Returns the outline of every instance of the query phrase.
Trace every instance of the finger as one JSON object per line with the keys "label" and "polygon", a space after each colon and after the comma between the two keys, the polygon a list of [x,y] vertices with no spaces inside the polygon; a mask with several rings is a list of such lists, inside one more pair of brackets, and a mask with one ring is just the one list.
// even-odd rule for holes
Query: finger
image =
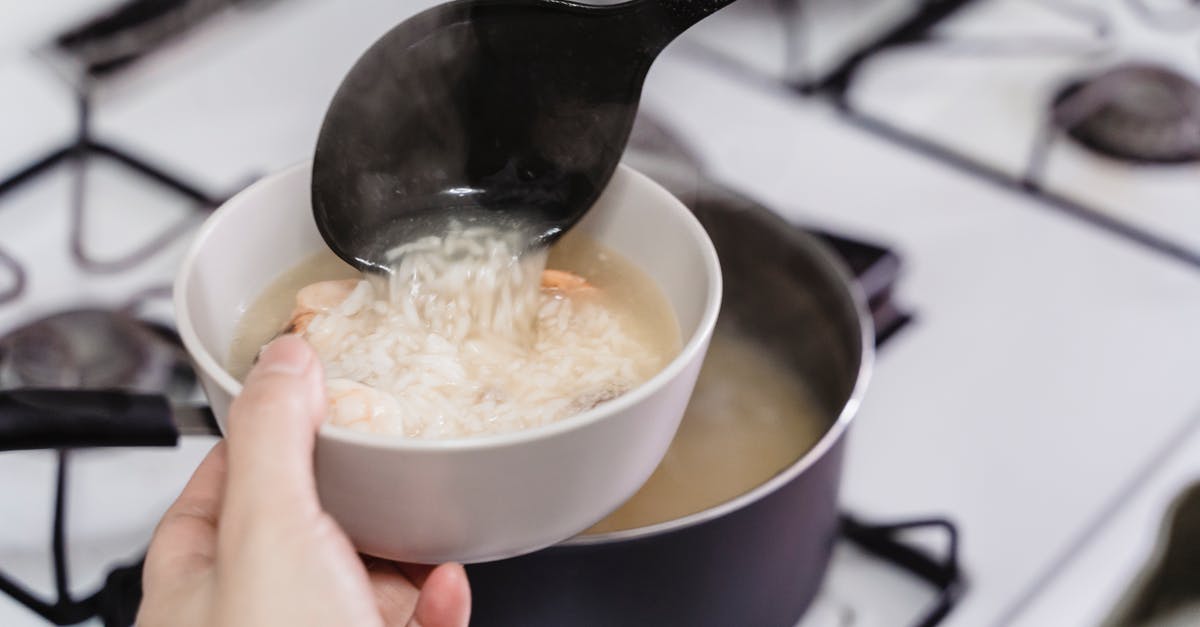
{"label": "finger", "polygon": [[458,564],[444,564],[436,568],[430,573],[421,588],[413,618],[409,623],[410,627],[467,627],[470,618],[471,604],[471,596],[467,576],[464,568]]}
{"label": "finger", "polygon": [[205,571],[210,568],[215,557],[217,525],[220,513],[226,463],[225,442],[219,442],[205,457],[175,502],[168,508],[154,534],[145,560],[144,579],[147,587],[156,581],[175,580],[181,576]]}
{"label": "finger", "polygon": [[230,515],[266,507],[274,511],[294,511],[298,507],[318,512],[313,473],[313,451],[316,429],[325,416],[323,375],[316,355],[303,339],[289,335],[275,340],[265,349],[258,362],[248,376],[242,392],[231,406],[228,422],[228,443],[229,449],[227,507]]}
{"label": "finger", "polygon": [[383,623],[388,627],[402,627],[409,624],[416,609],[419,590],[393,563],[368,557],[364,562],[367,568],[368,576]]}

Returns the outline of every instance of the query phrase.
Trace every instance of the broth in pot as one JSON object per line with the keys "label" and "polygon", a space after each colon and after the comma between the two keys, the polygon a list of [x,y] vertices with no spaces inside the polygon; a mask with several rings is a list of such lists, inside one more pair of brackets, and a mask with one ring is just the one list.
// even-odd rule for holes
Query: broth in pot
{"label": "broth in pot", "polygon": [[813,447],[828,428],[828,422],[794,371],[762,344],[729,324],[721,322],[717,327],[692,397],[670,449],[648,482],[626,503],[584,534],[599,534],[645,527],[698,513],[749,492],[798,460]]}

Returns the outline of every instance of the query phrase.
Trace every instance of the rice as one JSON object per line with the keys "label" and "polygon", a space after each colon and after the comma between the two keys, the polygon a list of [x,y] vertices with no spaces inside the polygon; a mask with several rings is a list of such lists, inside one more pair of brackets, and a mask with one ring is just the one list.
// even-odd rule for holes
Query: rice
{"label": "rice", "polygon": [[319,354],[327,372],[331,423],[357,430],[433,439],[509,432],[552,423],[619,396],[648,378],[661,364],[659,354],[636,339],[599,290],[544,290],[539,287],[547,256],[545,252],[520,253],[516,235],[485,228],[459,229],[444,237],[428,237],[392,251],[393,274],[386,280],[360,280],[344,299],[316,313],[301,331]]}

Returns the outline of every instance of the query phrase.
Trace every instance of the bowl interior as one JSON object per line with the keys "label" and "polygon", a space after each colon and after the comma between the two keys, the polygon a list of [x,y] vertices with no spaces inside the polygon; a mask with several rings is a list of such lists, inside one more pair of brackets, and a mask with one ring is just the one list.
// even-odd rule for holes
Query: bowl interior
{"label": "bowl interior", "polygon": [[[269,284],[283,272],[325,247],[312,217],[309,192],[310,164],[300,164],[256,183],[220,208],[200,231],[177,279],[177,315],[181,333],[199,368],[230,395],[237,395],[241,385],[225,368],[239,319]],[[684,350],[664,371],[676,369],[687,356],[703,349],[704,337],[715,321],[722,289],[719,267],[711,243],[698,221],[667,191],[635,171],[622,166],[586,218],[576,227],[629,259],[656,281],[671,305],[680,327]],[[662,384],[661,375],[642,387]]]}

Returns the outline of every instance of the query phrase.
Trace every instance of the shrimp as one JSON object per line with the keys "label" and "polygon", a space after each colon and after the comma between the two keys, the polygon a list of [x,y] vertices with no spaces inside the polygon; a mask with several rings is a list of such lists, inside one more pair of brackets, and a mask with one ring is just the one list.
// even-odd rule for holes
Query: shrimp
{"label": "shrimp", "polygon": [[357,430],[403,433],[403,421],[398,403],[394,397],[375,388],[352,380],[339,378],[327,381],[326,385],[328,404],[328,419],[331,424]]}
{"label": "shrimp", "polygon": [[541,289],[548,291],[553,291],[568,294],[589,292],[597,289],[583,277],[573,273],[561,270],[545,269],[541,277]]}
{"label": "shrimp", "polygon": [[[360,283],[358,279],[343,279],[317,282],[306,286],[298,291],[290,318],[282,333],[305,334],[312,320],[319,314],[327,312],[343,304],[355,291]],[[541,278],[541,290],[569,295],[589,293],[597,289],[583,277],[567,271],[548,269],[543,271]]]}
{"label": "shrimp", "polygon": [[330,310],[345,302],[358,285],[359,279],[344,279],[317,282],[306,286],[298,291],[296,297],[296,303],[284,333],[303,334],[312,320],[316,315]]}

